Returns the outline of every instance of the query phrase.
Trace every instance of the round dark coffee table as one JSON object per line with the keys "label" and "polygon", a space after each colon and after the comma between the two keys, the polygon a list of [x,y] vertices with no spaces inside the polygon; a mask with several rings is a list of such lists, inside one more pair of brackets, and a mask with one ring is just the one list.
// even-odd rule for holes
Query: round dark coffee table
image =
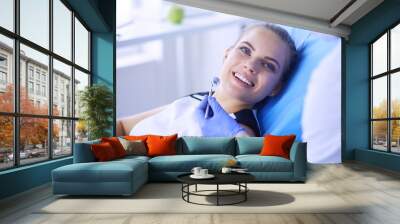
{"label": "round dark coffee table", "polygon": [[[219,173],[213,174],[215,177],[211,179],[194,179],[190,177],[191,173],[186,174],[178,175],[177,180],[182,183],[181,192],[182,190],[182,199],[187,202],[190,203],[202,205],[217,205],[217,206],[238,204],[247,200],[247,193],[249,190],[246,184],[255,180],[255,178],[253,175],[246,173],[231,173],[225,174]],[[191,195],[193,196],[216,197],[216,204],[207,204],[197,203],[189,200]],[[240,200],[229,203],[220,203],[221,197],[229,197],[232,196],[241,196]],[[198,190],[196,185],[216,185],[216,190]],[[220,189],[220,185],[234,185],[238,186],[238,190],[226,190]],[[190,191],[190,186],[195,185],[195,191]],[[206,194],[204,193],[214,192],[217,194]]]}

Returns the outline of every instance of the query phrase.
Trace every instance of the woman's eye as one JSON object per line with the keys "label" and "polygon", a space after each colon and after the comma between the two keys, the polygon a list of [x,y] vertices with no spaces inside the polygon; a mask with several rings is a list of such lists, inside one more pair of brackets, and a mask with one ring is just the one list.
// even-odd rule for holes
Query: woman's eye
{"label": "woman's eye", "polygon": [[276,68],[274,64],[272,63],[267,63],[269,62],[265,63],[264,62],[264,67],[269,70],[273,72],[277,71],[276,70]]}
{"label": "woman's eye", "polygon": [[251,50],[247,47],[243,46],[239,48],[241,52],[245,53],[246,55],[250,55],[251,54]]}

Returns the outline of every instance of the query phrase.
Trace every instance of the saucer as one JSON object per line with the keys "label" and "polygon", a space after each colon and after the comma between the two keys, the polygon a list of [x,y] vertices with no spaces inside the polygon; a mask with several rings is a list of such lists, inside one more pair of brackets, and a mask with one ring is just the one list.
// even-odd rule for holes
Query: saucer
{"label": "saucer", "polygon": [[191,176],[190,174],[190,178],[197,179],[210,179],[215,177],[215,176],[211,174],[203,175],[196,175],[192,174]]}

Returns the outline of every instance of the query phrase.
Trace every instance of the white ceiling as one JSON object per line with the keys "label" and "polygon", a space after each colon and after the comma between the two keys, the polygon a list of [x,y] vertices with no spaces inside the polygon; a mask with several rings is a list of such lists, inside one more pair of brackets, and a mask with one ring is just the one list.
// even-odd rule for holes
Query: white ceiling
{"label": "white ceiling", "polygon": [[335,35],[347,38],[351,31],[350,26],[378,5],[384,0],[168,0],[170,1],[191,6],[207,9],[265,21],[302,28]]}
{"label": "white ceiling", "polygon": [[241,3],[257,7],[272,9],[283,12],[316,18],[318,19],[329,20],[338,12],[344,7],[345,7],[347,3],[351,2],[351,0],[254,0],[250,1],[238,0],[226,0],[232,2]]}

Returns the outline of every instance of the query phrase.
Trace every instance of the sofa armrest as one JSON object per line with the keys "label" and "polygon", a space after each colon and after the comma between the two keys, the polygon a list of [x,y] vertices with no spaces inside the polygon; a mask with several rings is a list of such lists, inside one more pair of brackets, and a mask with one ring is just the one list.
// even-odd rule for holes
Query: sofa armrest
{"label": "sofa armrest", "polygon": [[95,162],[96,160],[91,150],[91,145],[94,144],[100,143],[100,140],[93,140],[95,141],[91,141],[79,143],[75,143],[74,148],[73,159],[73,163],[78,163]]}
{"label": "sofa armrest", "polygon": [[307,143],[301,142],[294,142],[291,148],[290,155],[290,159],[293,163],[294,169],[293,173],[293,177],[295,181],[304,181],[306,180],[307,166]]}

